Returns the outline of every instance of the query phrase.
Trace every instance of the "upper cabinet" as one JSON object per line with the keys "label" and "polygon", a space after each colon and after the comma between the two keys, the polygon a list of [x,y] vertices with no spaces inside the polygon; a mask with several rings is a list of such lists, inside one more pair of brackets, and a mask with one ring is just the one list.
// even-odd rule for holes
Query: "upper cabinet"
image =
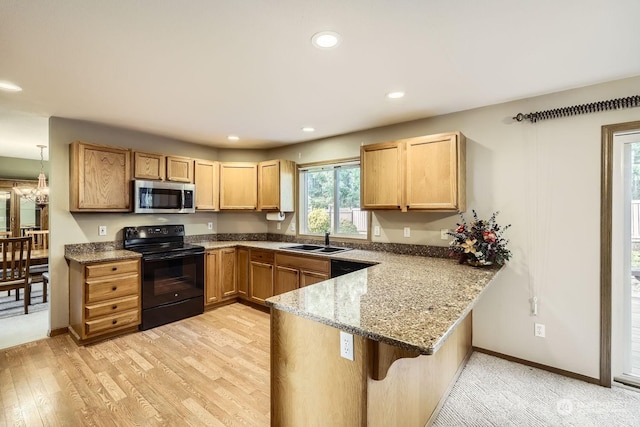
{"label": "upper cabinet", "polygon": [[194,183],[194,163],[193,159],[175,156],[166,156],[166,180],[189,183]]}
{"label": "upper cabinet", "polygon": [[257,164],[252,162],[224,162],[220,164],[220,210],[257,210]]}
{"label": "upper cabinet", "polygon": [[219,173],[220,167],[219,162],[203,160],[195,160],[194,165],[194,173],[196,190],[195,201],[197,210],[203,210],[218,211],[220,206],[219,201]]}
{"label": "upper cabinet", "polygon": [[134,153],[134,162],[133,175],[134,179],[155,180],[165,180],[179,182],[194,183],[194,160],[190,158],[177,156],[167,156],[162,154],[136,151]]}
{"label": "upper cabinet", "polygon": [[466,139],[460,131],[406,139],[361,147],[361,200],[363,209],[392,209],[424,211],[464,211],[466,207]]}
{"label": "upper cabinet", "polygon": [[165,176],[166,164],[165,155],[161,154],[136,151],[134,153],[134,170],[133,174],[135,179],[154,180],[164,180]]}
{"label": "upper cabinet", "polygon": [[263,211],[271,211],[294,212],[295,162],[286,160],[271,160],[258,163],[258,210]]}
{"label": "upper cabinet", "polygon": [[70,144],[70,204],[69,211],[74,212],[125,212],[130,211],[131,150],[115,147],[92,144],[77,141]]}

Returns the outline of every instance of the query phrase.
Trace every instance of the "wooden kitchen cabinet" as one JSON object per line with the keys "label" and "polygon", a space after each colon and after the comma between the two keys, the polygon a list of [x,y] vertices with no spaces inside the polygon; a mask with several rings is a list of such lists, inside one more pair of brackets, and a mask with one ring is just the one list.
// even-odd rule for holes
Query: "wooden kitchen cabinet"
{"label": "wooden kitchen cabinet", "polygon": [[69,313],[70,317],[69,331],[74,340],[81,344],[95,341],[137,329],[141,321],[140,259],[135,259],[123,260],[83,264],[73,261],[69,264],[70,309]]}
{"label": "wooden kitchen cabinet", "polygon": [[361,204],[363,209],[399,209],[404,212],[412,210],[419,211],[464,211],[466,207],[466,139],[460,131],[440,134],[424,136],[361,147]]}
{"label": "wooden kitchen cabinet", "polygon": [[326,280],[330,278],[330,261],[324,258],[309,256],[298,256],[281,253],[277,253],[275,258],[276,268],[275,295]]}
{"label": "wooden kitchen cabinet", "polygon": [[249,300],[265,305],[266,299],[274,295],[274,253],[270,251],[256,250],[250,249],[250,259],[249,270],[250,274],[249,295]]}
{"label": "wooden kitchen cabinet", "polygon": [[133,175],[134,179],[153,180],[165,180],[166,160],[165,155],[156,153],[150,153],[138,151],[133,152],[134,161],[133,159],[134,167]]}
{"label": "wooden kitchen cabinet", "polygon": [[271,160],[258,163],[258,211],[270,211],[291,212],[295,211],[294,203],[295,197],[295,162],[286,160]]}
{"label": "wooden kitchen cabinet", "polygon": [[224,162],[220,164],[220,210],[256,210],[257,206],[257,164],[252,162]]}
{"label": "wooden kitchen cabinet", "polygon": [[203,160],[194,160],[194,176],[196,188],[195,201],[195,206],[196,210],[207,211],[219,211],[219,162]]}
{"label": "wooden kitchen cabinet", "polygon": [[247,299],[249,294],[249,250],[246,248],[236,248],[236,278],[238,294],[239,298]]}
{"label": "wooden kitchen cabinet", "polygon": [[92,144],[77,141],[70,144],[70,170],[69,193],[70,197],[69,212],[127,212],[131,210],[130,192],[131,188],[131,152],[127,149],[116,147]]}
{"label": "wooden kitchen cabinet", "polygon": [[236,296],[237,295],[236,272],[236,257],[235,248],[222,248],[224,249],[210,250],[206,251],[205,278],[205,305],[209,305],[223,301]]}
{"label": "wooden kitchen cabinet", "polygon": [[193,159],[184,157],[174,156],[166,156],[166,178],[168,181],[172,181],[188,183],[194,183],[194,163]]}

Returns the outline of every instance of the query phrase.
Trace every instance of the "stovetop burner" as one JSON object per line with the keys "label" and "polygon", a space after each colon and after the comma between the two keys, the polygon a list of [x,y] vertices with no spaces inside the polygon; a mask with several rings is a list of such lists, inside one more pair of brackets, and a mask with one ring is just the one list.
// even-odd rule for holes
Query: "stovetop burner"
{"label": "stovetop burner", "polygon": [[184,242],[184,225],[166,225],[164,226],[148,226],[126,227],[123,229],[124,241],[124,249],[135,251],[147,255],[157,254],[196,253],[204,252],[204,247]]}

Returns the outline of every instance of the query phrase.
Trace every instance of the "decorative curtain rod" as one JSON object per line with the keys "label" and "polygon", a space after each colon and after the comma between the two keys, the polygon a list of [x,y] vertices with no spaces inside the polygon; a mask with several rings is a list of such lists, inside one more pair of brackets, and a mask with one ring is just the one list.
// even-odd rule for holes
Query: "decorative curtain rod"
{"label": "decorative curtain rod", "polygon": [[544,120],[584,114],[595,112],[605,111],[628,108],[640,107],[640,95],[635,95],[624,98],[620,98],[592,103],[573,106],[524,114],[519,113],[512,119],[521,122],[525,119],[535,123],[540,120]]}

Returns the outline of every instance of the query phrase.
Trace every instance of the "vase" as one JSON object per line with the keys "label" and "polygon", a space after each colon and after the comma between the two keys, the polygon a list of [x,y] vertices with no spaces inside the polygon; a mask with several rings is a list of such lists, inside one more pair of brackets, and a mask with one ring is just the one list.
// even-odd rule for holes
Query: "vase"
{"label": "vase", "polygon": [[491,261],[481,260],[477,260],[467,259],[467,263],[472,266],[476,267],[480,267],[489,266],[493,264]]}

